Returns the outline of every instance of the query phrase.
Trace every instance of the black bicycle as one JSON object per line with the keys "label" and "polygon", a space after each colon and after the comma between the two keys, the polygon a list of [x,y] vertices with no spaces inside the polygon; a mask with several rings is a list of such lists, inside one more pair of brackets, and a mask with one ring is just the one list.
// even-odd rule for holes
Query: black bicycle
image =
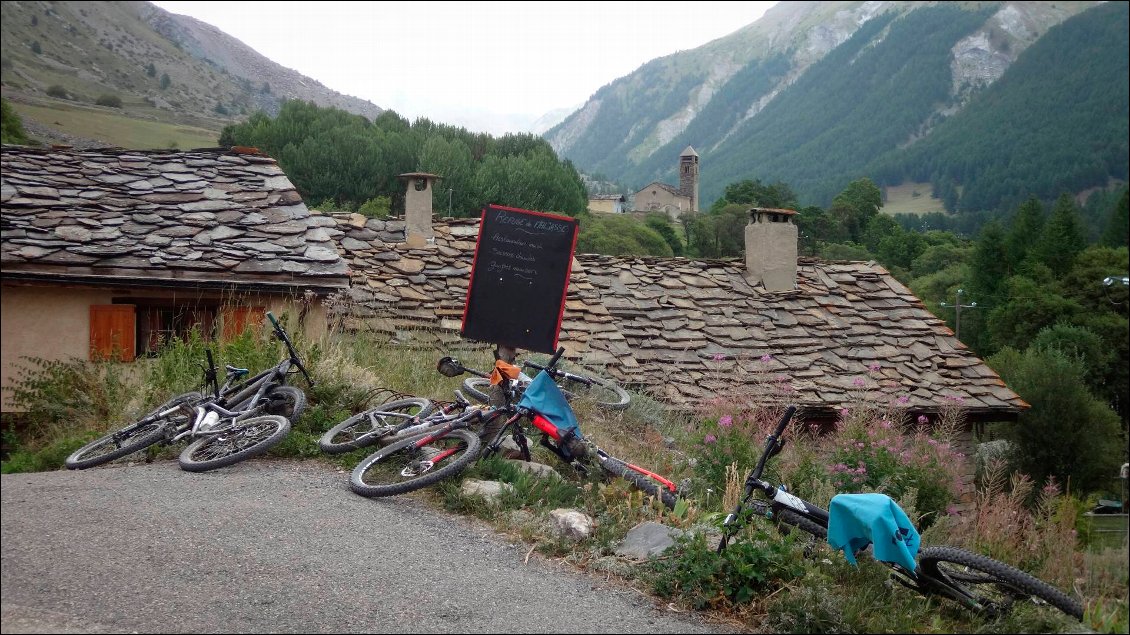
{"label": "black bicycle", "polygon": [[203,367],[205,392],[194,391],[175,396],[138,421],[89,443],[68,456],[64,463],[68,469],[85,469],[106,463],[157,444],[172,444],[188,438],[192,440],[179,456],[179,466],[188,471],[204,471],[228,465],[262,453],[282,440],[306,407],[306,396],[299,388],[285,384],[290,374],[300,372],[310,386],[314,385],[290,339],[273,314],[268,312],[275,336],[286,344],[288,357],[275,366],[247,379],[250,370],[227,365],[225,383],[219,386],[217,368],[210,350],[205,351],[208,364]]}
{"label": "black bicycle", "polygon": [[[892,569],[892,579],[924,596],[939,595],[950,599],[969,609],[995,617],[1007,613],[1017,601],[1030,601],[1051,606],[1076,619],[1083,619],[1083,605],[1058,589],[1016,568],[988,557],[959,548],[946,546],[924,547],[918,551],[916,568],[912,570],[892,562],[882,562]],[[717,549],[720,553],[745,522],[756,516],[774,520],[787,531],[789,526],[798,528],[823,541],[828,537],[829,512],[790,493],[782,486],[776,486],[761,477],[768,460],[780,452],[783,446],[782,434],[796,411],[796,406],[789,406],[773,433],[769,435],[760,458],[746,480],[743,497],[723,522],[723,536]],[[764,499],[753,499],[754,493],[759,493]]]}

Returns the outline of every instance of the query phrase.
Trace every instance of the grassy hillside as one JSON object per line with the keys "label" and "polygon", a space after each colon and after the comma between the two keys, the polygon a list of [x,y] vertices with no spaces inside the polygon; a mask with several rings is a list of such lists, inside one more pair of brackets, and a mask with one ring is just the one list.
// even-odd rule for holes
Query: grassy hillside
{"label": "grassy hillside", "polygon": [[217,146],[219,131],[199,127],[159,121],[141,119],[107,109],[60,102],[53,103],[47,102],[37,105],[13,102],[14,109],[25,122],[32,121],[68,136],[99,141],[111,146],[135,149],[186,149]]}

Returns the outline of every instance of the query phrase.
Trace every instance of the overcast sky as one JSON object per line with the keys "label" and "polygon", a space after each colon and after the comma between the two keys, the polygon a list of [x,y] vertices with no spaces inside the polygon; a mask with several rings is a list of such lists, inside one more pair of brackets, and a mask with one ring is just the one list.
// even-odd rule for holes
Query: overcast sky
{"label": "overcast sky", "polygon": [[158,7],[214,25],[274,61],[310,77],[339,92],[363,98],[411,119],[421,116],[474,129],[470,122],[480,121],[479,129],[499,135],[504,122],[530,122],[555,109],[580,107],[598,88],[637,69],[649,60],[696,47],[729,34],[759,19],[775,2],[350,2],[323,2],[230,2],[156,1]]}

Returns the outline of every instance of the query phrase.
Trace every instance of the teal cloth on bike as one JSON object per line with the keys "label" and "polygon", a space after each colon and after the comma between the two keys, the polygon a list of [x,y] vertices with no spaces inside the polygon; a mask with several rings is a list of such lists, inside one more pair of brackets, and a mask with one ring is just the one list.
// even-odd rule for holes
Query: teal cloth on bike
{"label": "teal cloth on bike", "polygon": [[854,553],[873,543],[873,555],[877,560],[896,563],[911,571],[916,568],[916,557],[920,544],[920,536],[905,512],[887,495],[875,493],[861,494],[840,494],[832,498],[829,508],[828,541],[833,548],[844,551],[847,561],[856,565]]}
{"label": "teal cloth on bike", "polygon": [[580,436],[579,425],[575,415],[562,392],[554,381],[545,371],[541,371],[526,388],[518,406],[522,408],[527,408],[536,412],[556,426],[563,436],[572,430],[576,430],[576,435]]}

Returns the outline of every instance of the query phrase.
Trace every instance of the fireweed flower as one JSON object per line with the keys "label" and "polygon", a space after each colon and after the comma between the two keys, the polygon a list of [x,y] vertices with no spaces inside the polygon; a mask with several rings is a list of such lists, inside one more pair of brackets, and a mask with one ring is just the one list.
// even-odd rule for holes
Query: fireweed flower
{"label": "fireweed flower", "polygon": [[918,424],[922,425],[926,425],[928,422],[928,418],[924,415],[919,415],[917,419]]}
{"label": "fireweed flower", "polygon": [[772,356],[768,354],[764,354],[760,359],[761,362],[766,363],[767,363],[773,360]]}
{"label": "fireweed flower", "polygon": [[717,353],[713,355],[713,360],[716,361],[722,361],[725,359],[725,355],[720,353]]}
{"label": "fireweed flower", "polygon": [[853,380],[853,385],[857,387],[863,387],[865,384],[864,378],[858,377]]}
{"label": "fireweed flower", "polygon": [[881,369],[881,365],[878,363],[873,363],[869,365],[869,370],[873,372],[877,372]]}
{"label": "fireweed flower", "polygon": [[711,434],[707,434],[704,439],[704,444],[708,445],[713,443],[717,441],[717,437],[715,435]]}
{"label": "fireweed flower", "polygon": [[730,428],[733,424],[733,419],[731,415],[725,415],[720,418],[718,423],[720,427],[725,428]]}
{"label": "fireweed flower", "polygon": [[901,395],[903,396],[898,397],[897,402],[900,404],[904,405],[908,403],[910,398],[906,395]]}

